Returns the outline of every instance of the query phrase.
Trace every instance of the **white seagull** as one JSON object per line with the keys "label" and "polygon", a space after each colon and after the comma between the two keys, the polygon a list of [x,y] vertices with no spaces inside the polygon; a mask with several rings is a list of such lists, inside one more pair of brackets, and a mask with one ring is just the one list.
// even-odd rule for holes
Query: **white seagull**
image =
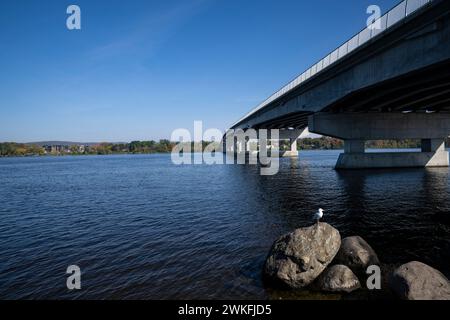
{"label": "white seagull", "polygon": [[314,220],[316,220],[316,223],[319,223],[321,218],[323,217],[324,210],[321,208],[319,208],[317,212],[314,215]]}

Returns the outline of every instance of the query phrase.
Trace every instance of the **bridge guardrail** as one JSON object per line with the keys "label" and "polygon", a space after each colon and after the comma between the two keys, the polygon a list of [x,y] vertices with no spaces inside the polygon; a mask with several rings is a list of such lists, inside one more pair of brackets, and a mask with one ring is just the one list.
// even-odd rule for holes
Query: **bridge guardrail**
{"label": "bridge guardrail", "polygon": [[[237,124],[249,116],[298,86],[318,73],[324,70],[348,54],[364,44],[373,38],[381,34],[388,29],[433,1],[434,0],[404,0],[371,24],[335,50],[329,54],[324,58],[297,77],[261,103],[255,108],[234,124],[233,126]],[[380,22],[380,28],[374,28]]]}

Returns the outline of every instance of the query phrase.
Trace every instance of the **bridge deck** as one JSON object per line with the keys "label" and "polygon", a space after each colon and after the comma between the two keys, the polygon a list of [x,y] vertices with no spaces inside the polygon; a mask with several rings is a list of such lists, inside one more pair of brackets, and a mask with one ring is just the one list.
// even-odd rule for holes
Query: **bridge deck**
{"label": "bridge deck", "polygon": [[[418,15],[434,2],[438,2],[440,0],[404,0],[380,18],[364,29],[331,53],[290,82],[268,98],[230,127],[235,128],[259,111],[277,102],[294,91],[312,80],[340,62],[344,58],[357,51],[358,49],[376,41],[384,34],[395,26],[414,18],[414,16]],[[311,112],[306,111],[286,116],[286,119],[280,119],[278,125],[274,121],[275,127],[279,126],[280,121],[284,123],[288,122],[297,123],[302,123],[306,121],[307,117]],[[382,28],[375,28],[379,25]]]}

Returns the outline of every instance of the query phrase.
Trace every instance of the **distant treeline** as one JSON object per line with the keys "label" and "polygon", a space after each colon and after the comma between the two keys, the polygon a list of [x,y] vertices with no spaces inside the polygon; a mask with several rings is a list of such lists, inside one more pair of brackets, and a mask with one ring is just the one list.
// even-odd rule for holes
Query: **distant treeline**
{"label": "distant treeline", "polygon": [[[114,144],[110,143],[103,143],[89,147],[85,151],[86,154],[97,154],[101,155],[106,154],[118,154],[122,153],[139,154],[164,153],[170,153],[177,144],[176,142],[172,142],[168,140],[164,139],[157,142],[152,140],[150,141],[133,141],[129,143]],[[202,144],[202,150],[211,142],[205,142],[205,140]],[[191,142],[191,150],[194,150],[194,146]]]}
{"label": "distant treeline", "polygon": [[[171,152],[176,143],[168,140],[161,140],[159,141],[135,141],[128,143],[100,143],[96,145],[71,145],[43,146],[10,142],[0,143],[0,156],[25,156],[48,155],[96,155],[119,154],[138,154],[167,153]],[[298,140],[298,150],[322,150],[343,149],[343,141],[338,139],[326,137],[318,138],[306,138]],[[420,148],[420,140],[385,140],[381,141],[369,141],[365,144],[367,148]],[[284,149],[288,147],[287,143],[283,141],[280,147]],[[203,148],[211,142],[202,142]],[[449,148],[449,138],[445,143]],[[194,150],[192,142],[191,144],[192,150]]]}
{"label": "distant treeline", "polygon": [[[298,140],[298,146],[299,150],[322,150],[343,149],[344,143],[342,140],[328,137],[322,137],[318,138],[306,138]],[[366,141],[366,148],[373,149],[391,149],[414,148],[421,148],[421,141],[419,140],[407,139],[409,140],[386,140]],[[447,138],[447,146],[450,144]]]}
{"label": "distant treeline", "polygon": [[0,143],[0,156],[15,156],[38,155],[44,155],[45,153],[45,149],[39,146],[23,144],[11,142],[7,142],[5,143]]}
{"label": "distant treeline", "polygon": [[[46,146],[11,142],[0,143],[0,156],[27,156],[50,155],[97,155],[120,154],[140,154],[163,153],[170,153],[177,143],[175,143],[165,139],[158,141],[133,141],[129,143],[101,143],[93,145],[84,145],[80,144],[68,145],[44,145]],[[209,143],[207,142],[203,142],[203,147]]]}
{"label": "distant treeline", "polygon": [[0,143],[0,156],[11,156],[52,155],[62,155],[66,154],[79,155],[104,155],[111,154],[134,153],[169,153],[173,148],[176,145],[168,140],[160,140],[159,142],[153,141],[134,141],[130,143],[101,143],[94,145],[82,145],[78,144],[74,145],[55,145],[43,146],[28,144],[10,142]]}

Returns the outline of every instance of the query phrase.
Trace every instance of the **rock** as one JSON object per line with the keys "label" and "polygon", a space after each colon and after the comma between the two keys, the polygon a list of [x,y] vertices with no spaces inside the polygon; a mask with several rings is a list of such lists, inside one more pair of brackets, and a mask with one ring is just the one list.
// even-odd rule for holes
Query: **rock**
{"label": "rock", "polygon": [[275,280],[280,281],[292,288],[302,288],[313,282],[333,259],[338,251],[341,243],[341,239],[338,230],[325,223],[319,223],[312,226],[298,229],[293,232],[280,237],[273,245],[266,262],[265,267],[265,274]]}
{"label": "rock", "polygon": [[448,279],[439,271],[423,263],[415,261],[413,261],[406,264],[402,265],[393,272],[389,280],[389,284],[392,291],[399,297],[406,300],[450,300],[450,284]]}
{"label": "rock", "polygon": [[344,265],[333,265],[325,270],[317,279],[316,288],[322,291],[335,292],[344,292],[349,293],[360,288],[361,288],[360,282],[355,274],[351,270],[351,269]]}
{"label": "rock", "polygon": [[366,271],[369,265],[379,265],[380,263],[378,258],[375,252],[366,241],[362,238],[358,236],[343,238],[340,250],[336,256],[335,261],[338,264],[342,264],[348,266],[355,274],[360,275],[366,275]]}

